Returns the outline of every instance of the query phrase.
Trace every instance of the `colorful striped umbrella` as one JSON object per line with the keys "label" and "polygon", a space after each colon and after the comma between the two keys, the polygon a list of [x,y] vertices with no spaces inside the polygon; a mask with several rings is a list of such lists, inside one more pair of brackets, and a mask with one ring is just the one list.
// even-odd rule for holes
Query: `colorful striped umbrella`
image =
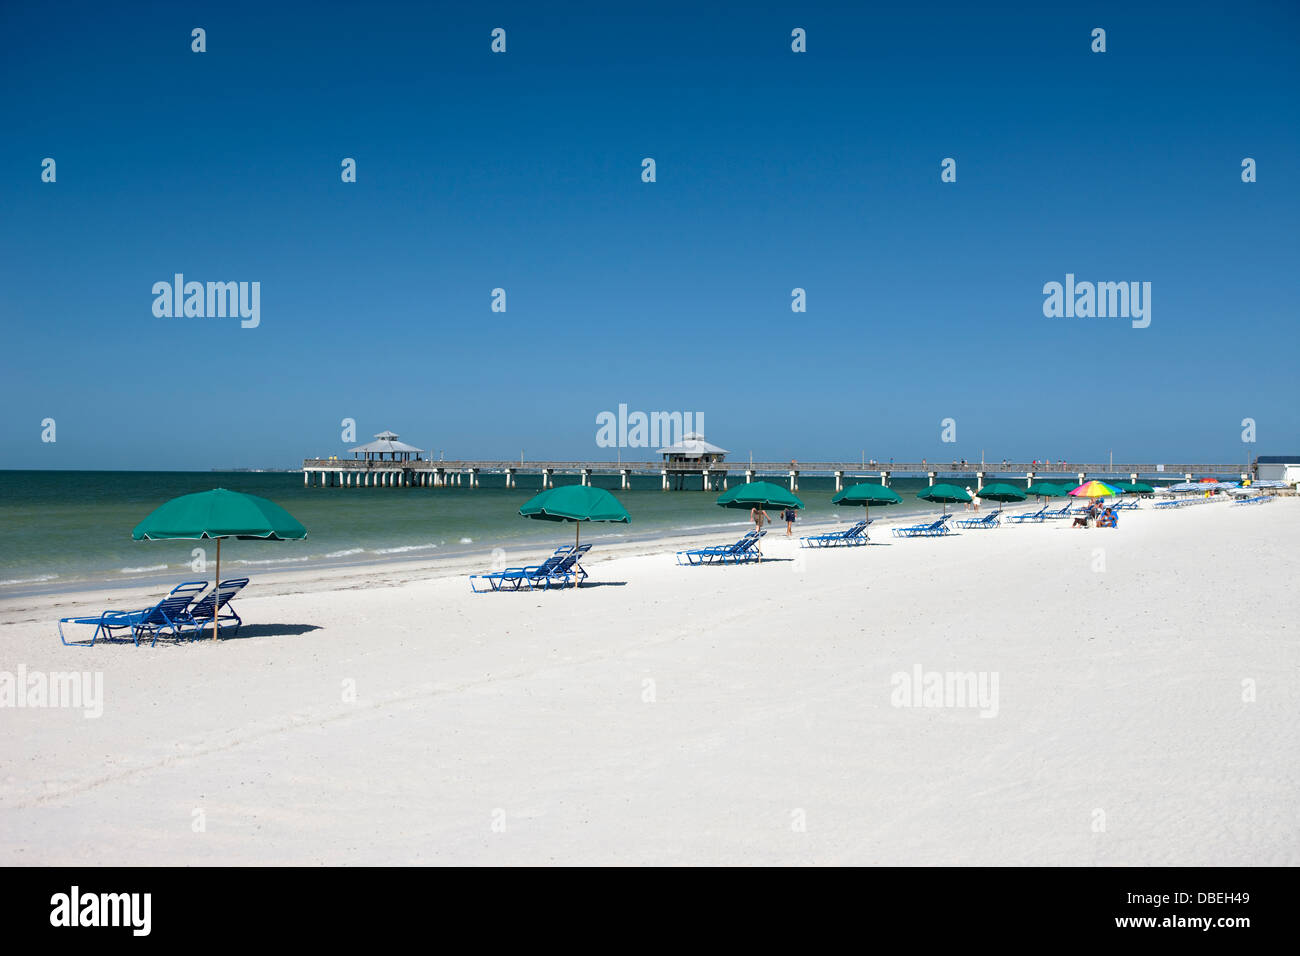
{"label": "colorful striped umbrella", "polygon": [[1100,481],[1090,480],[1068,492],[1069,496],[1095,498],[1118,496],[1121,492],[1115,488]]}

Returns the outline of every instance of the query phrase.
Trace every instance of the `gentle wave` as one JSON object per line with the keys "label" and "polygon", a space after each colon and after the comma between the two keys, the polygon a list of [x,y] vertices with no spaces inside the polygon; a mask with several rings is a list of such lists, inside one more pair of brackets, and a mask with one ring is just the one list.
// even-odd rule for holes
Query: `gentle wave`
{"label": "gentle wave", "polygon": [[429,544],[404,546],[400,547],[376,549],[372,553],[379,554],[406,553],[406,552],[437,549],[438,544]]}
{"label": "gentle wave", "polygon": [[335,558],[349,556],[364,552],[365,548],[351,548],[332,552],[325,554],[324,557],[329,558]]}
{"label": "gentle wave", "polygon": [[473,543],[473,539],[468,537],[463,537],[459,539],[459,544],[468,544]]}
{"label": "gentle wave", "polygon": [[123,568],[119,569],[119,573],[126,574],[141,573],[145,573],[164,570],[168,569],[169,565],[165,564],[159,564],[159,565]]}
{"label": "gentle wave", "polygon": [[253,560],[243,559],[237,560],[233,563],[244,565],[255,566],[260,566],[302,562],[311,560],[311,556],[301,556],[303,557],[259,560]]}
{"label": "gentle wave", "polygon": [[0,580],[0,586],[9,586],[33,583],[39,583],[59,578],[59,574],[50,574],[36,577],[17,579]]}

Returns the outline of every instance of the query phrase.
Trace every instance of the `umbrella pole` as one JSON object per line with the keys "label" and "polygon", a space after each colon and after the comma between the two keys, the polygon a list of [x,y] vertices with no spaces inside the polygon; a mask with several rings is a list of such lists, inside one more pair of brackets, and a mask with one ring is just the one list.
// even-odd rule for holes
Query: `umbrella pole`
{"label": "umbrella pole", "polygon": [[211,639],[216,640],[218,636],[218,628],[217,621],[219,606],[220,559],[221,543],[221,537],[216,539],[217,544],[216,561],[216,576],[214,582],[213,634]]}

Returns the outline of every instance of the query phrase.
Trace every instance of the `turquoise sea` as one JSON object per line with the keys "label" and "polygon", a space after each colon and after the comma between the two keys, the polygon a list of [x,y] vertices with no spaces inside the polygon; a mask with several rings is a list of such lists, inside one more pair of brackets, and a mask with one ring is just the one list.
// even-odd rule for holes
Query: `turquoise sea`
{"label": "turquoise sea", "polygon": [[[190,574],[191,550],[208,542],[132,541],[131,530],[158,505],[178,495],[221,487],[270,498],[285,507],[309,529],[308,539],[300,542],[233,541],[222,543],[222,574],[339,565],[481,553],[487,568],[494,547],[539,552],[571,539],[572,527],[520,518],[516,509],[541,488],[539,475],[519,475],[519,488],[505,489],[503,476],[484,475],[481,488],[305,488],[299,472],[0,471],[0,593],[5,596],[125,583],[164,582]],[[633,518],[630,525],[588,525],[583,528],[583,541],[626,540],[675,532],[713,534],[721,542],[747,522],[747,512],[722,509],[715,504],[716,492],[661,490],[659,476],[634,477],[631,490],[618,490],[618,477],[596,477],[593,482],[616,493]],[[803,477],[799,483],[805,520],[858,519],[861,510],[832,507],[833,479]],[[890,514],[928,512],[937,508],[914,497],[927,483],[922,479],[896,479],[891,486],[905,498]],[[576,483],[577,476],[556,476],[559,483]]]}

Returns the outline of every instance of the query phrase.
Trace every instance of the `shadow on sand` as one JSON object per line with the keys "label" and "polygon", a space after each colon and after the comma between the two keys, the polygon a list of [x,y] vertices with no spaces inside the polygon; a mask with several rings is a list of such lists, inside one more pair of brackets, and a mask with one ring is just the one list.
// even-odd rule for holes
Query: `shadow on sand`
{"label": "shadow on sand", "polygon": [[[227,630],[223,630],[220,636],[220,640],[235,640],[278,637],[299,636],[322,629],[319,625],[285,624],[243,624],[237,634],[232,634]],[[204,636],[210,638],[210,629]]]}

